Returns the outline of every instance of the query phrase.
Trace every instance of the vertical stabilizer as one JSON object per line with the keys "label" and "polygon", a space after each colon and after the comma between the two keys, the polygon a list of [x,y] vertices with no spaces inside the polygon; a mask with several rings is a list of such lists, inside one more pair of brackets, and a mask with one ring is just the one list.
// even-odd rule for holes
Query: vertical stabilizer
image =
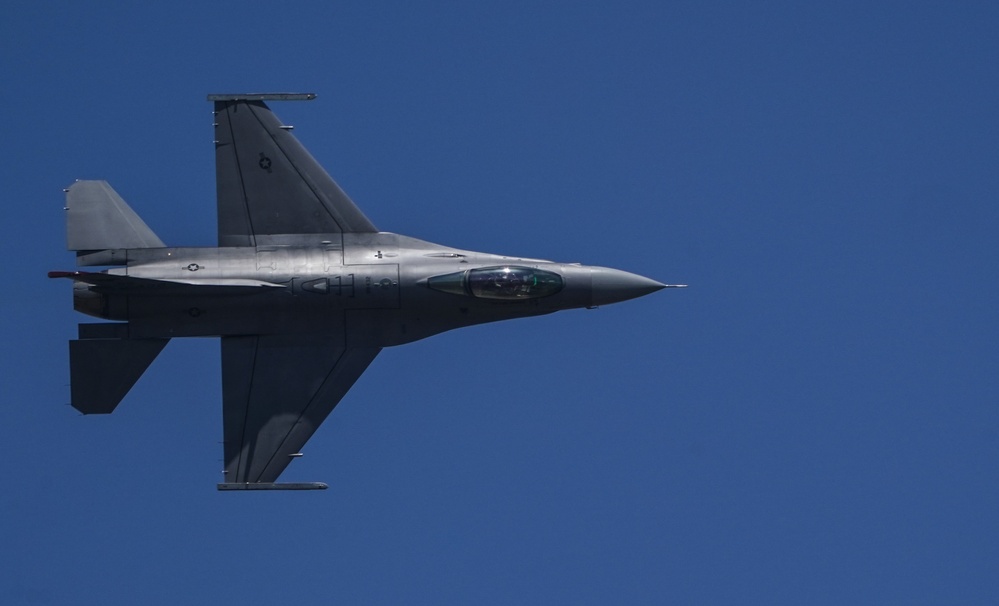
{"label": "vertical stabilizer", "polygon": [[110,249],[157,248],[166,246],[105,180],[82,180],[74,183],[67,191],[66,201],[67,213],[67,249],[75,251],[94,251]]}

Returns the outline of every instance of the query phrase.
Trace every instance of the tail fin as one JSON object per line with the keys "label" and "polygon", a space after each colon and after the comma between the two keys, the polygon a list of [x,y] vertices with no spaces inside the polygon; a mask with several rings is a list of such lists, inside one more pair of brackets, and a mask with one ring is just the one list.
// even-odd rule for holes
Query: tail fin
{"label": "tail fin", "polygon": [[165,346],[170,339],[127,339],[127,324],[80,324],[80,340],[70,340],[71,405],[84,414],[110,414]]}
{"label": "tail fin", "polygon": [[78,257],[85,256],[85,252],[142,248],[157,248],[166,246],[112,188],[106,181],[76,181],[67,191],[67,249],[79,252]]}

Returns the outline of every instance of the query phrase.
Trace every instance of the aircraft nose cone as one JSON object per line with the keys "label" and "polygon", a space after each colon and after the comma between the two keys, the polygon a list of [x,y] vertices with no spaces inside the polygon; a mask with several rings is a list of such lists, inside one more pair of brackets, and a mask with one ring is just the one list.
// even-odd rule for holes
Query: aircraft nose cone
{"label": "aircraft nose cone", "polygon": [[659,282],[636,274],[609,268],[593,267],[591,271],[592,287],[592,300],[594,306],[605,305],[635,298],[655,292],[667,286]]}

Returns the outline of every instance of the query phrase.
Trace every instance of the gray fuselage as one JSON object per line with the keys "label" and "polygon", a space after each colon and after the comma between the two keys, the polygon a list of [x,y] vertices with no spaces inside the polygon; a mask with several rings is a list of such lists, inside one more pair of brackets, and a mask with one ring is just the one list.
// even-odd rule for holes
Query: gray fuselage
{"label": "gray fuselage", "polygon": [[[342,335],[350,347],[380,347],[398,345],[463,326],[610,303],[636,297],[663,287],[656,281],[618,270],[458,250],[391,233],[334,234],[320,246],[273,245],[250,247],[199,248],[154,248],[126,250],[127,264],[106,273],[178,284],[175,295],[158,288],[145,295],[140,287],[118,292],[77,283],[76,309],[98,317],[129,322],[132,338],[157,338],[301,333]],[[538,281],[539,275],[556,284],[541,292],[524,280]],[[434,287],[432,278],[452,275],[450,289]],[[485,284],[490,290],[474,289],[467,283]]]}

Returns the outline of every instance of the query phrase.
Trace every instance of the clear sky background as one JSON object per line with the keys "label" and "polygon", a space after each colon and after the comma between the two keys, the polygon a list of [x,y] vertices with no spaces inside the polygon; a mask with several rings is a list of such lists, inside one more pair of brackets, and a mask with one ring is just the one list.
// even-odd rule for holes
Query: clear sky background
{"label": "clear sky background", "polygon": [[[66,3],[43,0],[8,5],[0,22],[5,292],[0,320],[0,447],[6,467],[0,497],[0,603],[7,604],[660,604],[999,604],[999,207],[999,10],[994,2],[237,2]],[[106,179],[169,245],[214,245],[216,226],[210,92],[287,91],[318,92],[318,100],[272,107],[379,228],[461,248],[615,267],[690,287],[608,307],[465,329],[383,352],[281,478],[329,483],[330,490],[310,493],[221,494],[221,390],[218,340],[173,340],[111,417],[81,416],[69,406],[67,341],[86,317],[72,312],[70,283],[46,279],[46,271],[75,267],[64,241],[63,189],[77,178]]]}

